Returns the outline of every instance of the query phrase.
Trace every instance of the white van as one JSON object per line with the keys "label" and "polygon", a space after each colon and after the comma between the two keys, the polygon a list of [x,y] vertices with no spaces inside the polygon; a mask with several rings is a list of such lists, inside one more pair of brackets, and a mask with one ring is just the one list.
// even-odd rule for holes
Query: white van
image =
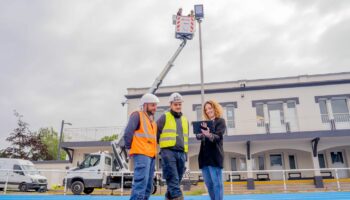
{"label": "white van", "polygon": [[[29,190],[35,190],[39,192],[43,192],[47,190],[47,178],[41,175],[35,167],[33,163],[27,160],[19,159],[4,158],[0,158],[0,189],[4,189],[6,180],[8,180],[7,189],[11,190],[15,189],[19,189],[21,192],[25,192]],[[10,171],[7,176],[7,172],[8,168]]]}

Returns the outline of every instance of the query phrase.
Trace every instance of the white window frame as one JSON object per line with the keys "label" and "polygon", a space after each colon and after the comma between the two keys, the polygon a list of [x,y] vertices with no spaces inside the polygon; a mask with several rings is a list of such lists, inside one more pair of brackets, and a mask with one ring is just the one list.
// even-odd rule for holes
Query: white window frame
{"label": "white window frame", "polygon": [[[222,114],[224,115],[223,118],[225,119],[227,128],[228,130],[232,130],[236,129],[235,116],[235,105],[233,104],[228,104],[224,106],[223,109],[224,113]],[[232,113],[233,111],[232,115],[233,127],[229,128],[231,127],[228,127],[228,112],[227,108],[230,107],[232,107]]]}
{"label": "white window frame", "polygon": [[274,166],[270,164],[272,164],[271,161],[271,155],[281,155],[282,167],[283,169],[285,166],[284,157],[283,153],[279,153],[278,152],[274,153],[270,153],[269,156],[269,163],[270,167],[272,167]]}

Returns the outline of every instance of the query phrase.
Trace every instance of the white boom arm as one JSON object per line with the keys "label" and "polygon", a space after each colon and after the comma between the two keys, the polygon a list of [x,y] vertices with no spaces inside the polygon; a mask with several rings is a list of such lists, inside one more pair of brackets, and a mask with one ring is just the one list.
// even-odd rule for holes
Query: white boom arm
{"label": "white boom arm", "polygon": [[173,66],[175,64],[173,64],[177,57],[180,53],[186,44],[187,39],[183,39],[182,42],[174,54],[168,62],[162,71],[156,79],[149,90],[148,93],[154,94],[161,84],[165,77]]}
{"label": "white boom arm", "polygon": [[[115,156],[114,161],[115,166],[119,166],[119,170],[120,169],[128,170],[128,157],[127,152],[125,148],[124,141],[124,133],[123,133],[119,135],[117,140],[112,142],[111,143],[114,155]],[[161,84],[165,77],[173,66],[175,64],[173,64],[176,59],[182,50],[185,46],[187,41],[186,39],[182,39],[182,42],[174,54],[170,59],[163,70],[162,71],[156,79],[151,87],[148,92],[154,94],[157,90]]]}

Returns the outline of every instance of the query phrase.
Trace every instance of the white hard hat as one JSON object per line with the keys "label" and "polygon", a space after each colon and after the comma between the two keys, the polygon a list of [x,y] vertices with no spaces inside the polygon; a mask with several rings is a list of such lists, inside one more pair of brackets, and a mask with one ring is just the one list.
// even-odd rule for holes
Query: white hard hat
{"label": "white hard hat", "polygon": [[159,101],[158,97],[153,94],[149,93],[144,94],[141,98],[140,103],[140,105],[144,105],[146,103],[159,103]]}
{"label": "white hard hat", "polygon": [[174,92],[176,93],[172,93],[169,98],[169,103],[174,102],[183,102],[183,100],[182,96],[178,93]]}

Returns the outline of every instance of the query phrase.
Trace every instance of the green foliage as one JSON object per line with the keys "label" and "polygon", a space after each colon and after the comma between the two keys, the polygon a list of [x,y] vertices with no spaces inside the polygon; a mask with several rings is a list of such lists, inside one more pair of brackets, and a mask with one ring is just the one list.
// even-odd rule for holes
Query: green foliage
{"label": "green foliage", "polygon": [[[38,132],[38,134],[42,142],[46,145],[48,150],[49,158],[48,160],[55,160],[57,156],[58,147],[59,143],[59,135],[52,127],[50,128],[40,128]],[[61,151],[61,160],[65,160],[66,156],[66,152],[62,150]]]}
{"label": "green foliage", "polygon": [[118,139],[118,135],[116,134],[114,134],[110,136],[105,136],[100,139],[100,141],[113,141]]}
{"label": "green foliage", "polygon": [[186,190],[185,195],[192,195],[193,196],[198,195],[202,195],[206,193],[208,193],[203,189],[199,189],[191,191],[187,191]]}
{"label": "green foliage", "polygon": [[57,184],[55,184],[51,186],[51,190],[63,190],[64,188],[65,187]]}
{"label": "green foliage", "polygon": [[11,143],[11,146],[5,149],[1,150],[0,155],[2,157],[13,158],[17,158],[31,160],[45,160],[49,158],[48,150],[46,145],[42,143],[38,134],[31,132],[28,127],[30,125],[22,120],[23,116],[15,110],[14,113],[15,117],[17,117],[17,127],[11,132],[6,140]]}
{"label": "green foliage", "polygon": [[[4,149],[0,150],[0,157],[13,158],[18,158],[30,160],[55,160],[57,155],[59,138],[58,133],[51,128],[42,128],[35,132],[31,132],[28,127],[30,125],[22,120],[23,116],[16,111],[14,111],[14,114],[17,118],[17,126],[9,136],[6,140],[11,143],[11,146]],[[65,159],[67,153],[61,150],[61,159]]]}

